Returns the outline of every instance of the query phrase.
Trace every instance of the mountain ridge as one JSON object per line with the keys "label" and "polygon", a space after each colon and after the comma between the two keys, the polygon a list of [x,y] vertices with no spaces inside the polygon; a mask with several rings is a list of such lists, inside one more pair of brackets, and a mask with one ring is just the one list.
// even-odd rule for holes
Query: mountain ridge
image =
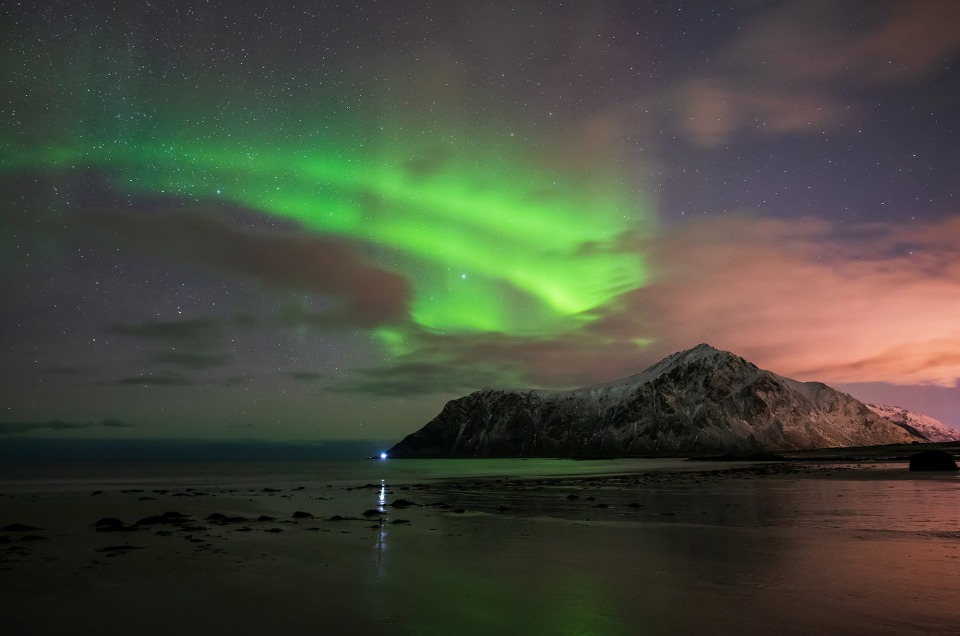
{"label": "mountain ridge", "polygon": [[703,344],[673,354],[638,373],[619,380],[571,390],[518,390],[484,389],[448,402],[435,418],[390,449],[391,457],[457,457],[670,455],[696,452],[745,453],[927,441],[918,435],[879,416],[853,397],[817,382],[799,382],[762,369],[737,355]]}

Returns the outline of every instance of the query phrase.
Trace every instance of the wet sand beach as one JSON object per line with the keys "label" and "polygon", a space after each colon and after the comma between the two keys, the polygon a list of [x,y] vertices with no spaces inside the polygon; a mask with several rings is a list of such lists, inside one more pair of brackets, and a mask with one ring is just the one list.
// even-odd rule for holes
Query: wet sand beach
{"label": "wet sand beach", "polygon": [[309,469],[284,473],[226,464],[205,474],[147,473],[134,478],[118,468],[65,479],[6,479],[0,500],[0,611],[11,634],[134,632],[140,634],[198,633],[585,634],[956,634],[955,597],[960,581],[960,478],[952,474],[914,475],[901,463],[704,463],[508,461],[459,460],[440,473],[400,462],[389,470],[358,462],[358,474],[387,475],[380,479],[311,478]]}

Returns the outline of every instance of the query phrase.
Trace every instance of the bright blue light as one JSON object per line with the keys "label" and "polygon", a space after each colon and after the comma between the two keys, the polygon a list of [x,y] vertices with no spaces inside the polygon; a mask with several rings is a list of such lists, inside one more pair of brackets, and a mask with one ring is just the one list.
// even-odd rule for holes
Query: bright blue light
{"label": "bright blue light", "polygon": [[383,460],[387,459],[387,453],[385,452],[381,452],[380,455],[380,459]]}

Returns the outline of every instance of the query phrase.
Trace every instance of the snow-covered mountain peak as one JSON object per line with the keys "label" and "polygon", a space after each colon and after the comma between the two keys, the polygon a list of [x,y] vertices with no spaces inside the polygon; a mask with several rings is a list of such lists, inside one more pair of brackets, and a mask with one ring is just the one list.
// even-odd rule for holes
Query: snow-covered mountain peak
{"label": "snow-covered mountain peak", "polygon": [[[680,351],[670,355],[639,373],[625,378],[573,390],[573,393],[582,395],[615,394],[629,392],[633,389],[682,368],[695,367],[700,374],[712,373],[722,367],[742,364],[753,371],[757,368],[747,361],[729,352],[716,349],[708,344],[702,343],[690,349]],[[556,395],[570,393],[562,391],[537,391],[539,395],[546,399]]]}
{"label": "snow-covered mountain peak", "polygon": [[732,363],[741,363],[753,367],[752,364],[730,352],[719,350],[706,343],[702,343],[692,348],[677,352],[665,358],[646,370],[644,374],[653,371],[664,372],[680,366],[694,364],[709,365],[714,367]]}

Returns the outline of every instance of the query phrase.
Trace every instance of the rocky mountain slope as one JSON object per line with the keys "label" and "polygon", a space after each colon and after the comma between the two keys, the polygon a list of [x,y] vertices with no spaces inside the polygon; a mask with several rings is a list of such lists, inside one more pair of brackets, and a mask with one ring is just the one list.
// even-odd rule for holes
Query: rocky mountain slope
{"label": "rocky mountain slope", "polygon": [[389,451],[391,457],[459,457],[664,455],[694,453],[743,453],[925,441],[921,437],[884,419],[853,398],[820,383],[802,383],[762,370],[738,356],[703,345],[674,354],[636,375],[610,383],[568,391],[526,390],[481,390],[447,403],[440,414],[418,431],[406,437]]}
{"label": "rocky mountain slope", "polygon": [[870,403],[866,406],[882,417],[912,432],[917,432],[931,442],[943,442],[960,441],[960,430],[951,427],[934,418],[907,410],[901,407]]}

